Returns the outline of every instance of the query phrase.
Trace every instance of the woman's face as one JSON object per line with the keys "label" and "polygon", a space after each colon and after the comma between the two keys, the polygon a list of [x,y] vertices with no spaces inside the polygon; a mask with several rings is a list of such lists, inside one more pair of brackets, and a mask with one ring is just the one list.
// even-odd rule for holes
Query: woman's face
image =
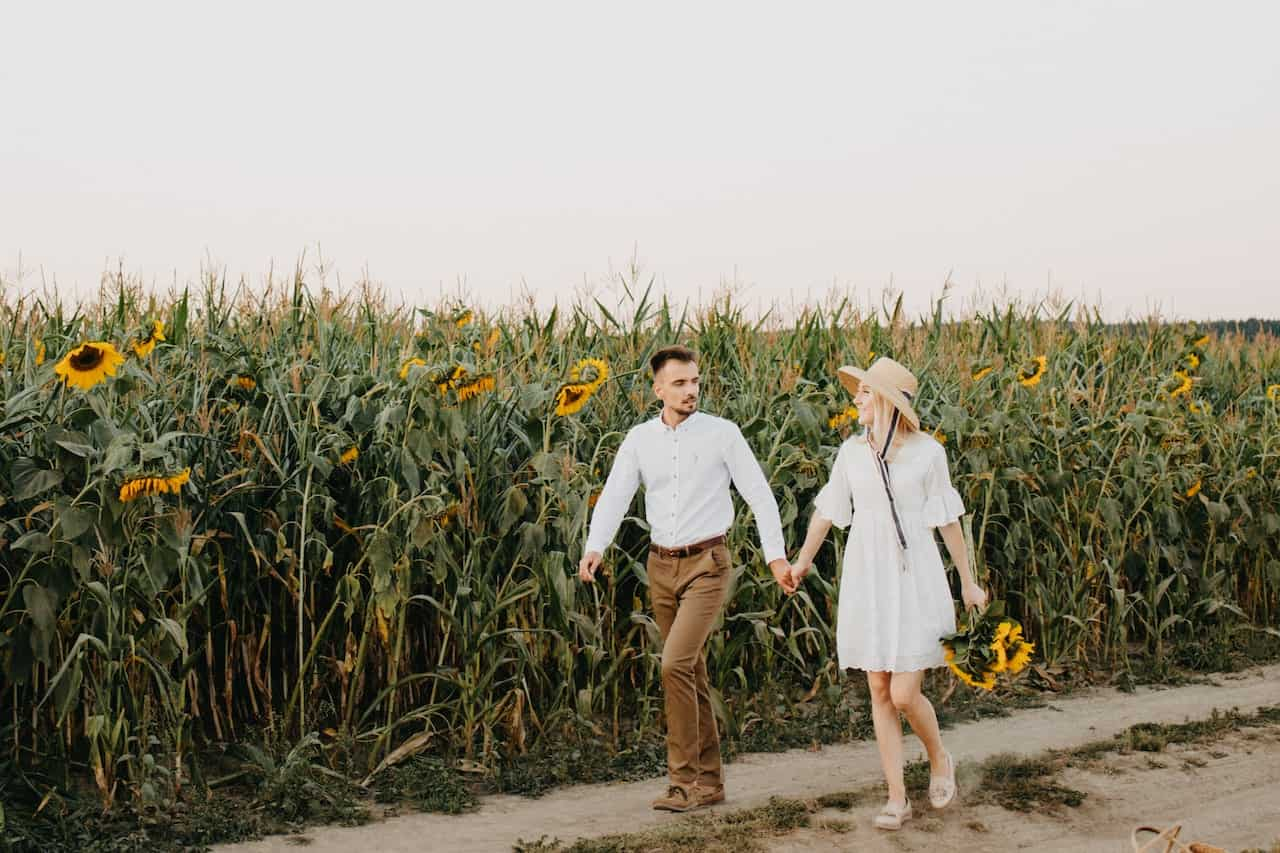
{"label": "woman's face", "polygon": [[854,404],[857,408],[859,424],[869,427],[873,425],[875,404],[875,396],[865,383],[862,383],[854,397]]}

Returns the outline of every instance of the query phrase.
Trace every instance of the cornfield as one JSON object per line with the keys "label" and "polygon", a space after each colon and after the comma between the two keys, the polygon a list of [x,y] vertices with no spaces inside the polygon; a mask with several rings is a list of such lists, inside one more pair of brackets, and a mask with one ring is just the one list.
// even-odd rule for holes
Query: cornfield
{"label": "cornfield", "polygon": [[[729,297],[700,310],[679,311],[632,280],[616,309],[587,301],[545,314],[528,307],[488,317],[459,303],[430,310],[388,307],[374,290],[346,298],[308,288],[302,275],[257,297],[210,278],[196,292],[159,301],[121,277],[93,304],[74,308],[27,298],[4,300],[0,392],[0,685],[8,759],[28,766],[54,757],[89,768],[102,801],[169,794],[198,772],[197,751],[264,725],[356,743],[367,772],[397,750],[427,748],[480,760],[525,748],[560,719],[588,720],[618,741],[660,725],[658,634],[647,607],[643,518],[627,519],[599,584],[582,587],[573,577],[591,508],[626,429],[655,412],[645,360],[657,346],[683,341],[701,353],[705,407],[740,424],[774,486],[790,548],[798,547],[814,496],[851,421],[833,369],[886,353],[920,375],[923,424],[946,444],[954,478],[970,511],[966,522],[979,576],[1035,639],[1041,666],[1125,668],[1135,654],[1154,662],[1276,625],[1280,604],[1280,346],[1266,333],[1250,338],[1155,321],[1113,328],[1086,309],[1055,314],[1015,305],[953,321],[838,303],[806,308],[786,323],[754,320]],[[838,679],[833,650],[839,535],[800,594],[786,599],[763,566],[750,516],[742,503],[729,540],[736,567],[723,622],[709,644],[709,666],[728,728],[740,724],[753,697]]]}

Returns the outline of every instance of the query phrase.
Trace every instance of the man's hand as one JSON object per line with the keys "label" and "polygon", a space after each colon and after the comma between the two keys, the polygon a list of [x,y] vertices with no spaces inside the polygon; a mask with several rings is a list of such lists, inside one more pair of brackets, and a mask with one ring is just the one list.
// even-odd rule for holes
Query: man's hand
{"label": "man's hand", "polygon": [[791,568],[791,577],[793,585],[797,589],[807,575],[812,569],[812,563],[797,559],[797,562],[792,563]]}
{"label": "man's hand", "polygon": [[788,561],[784,558],[780,558],[771,562],[769,565],[775,579],[787,595],[792,595],[796,589],[796,583],[793,579],[792,574],[792,568]]}
{"label": "man's hand", "polygon": [[579,563],[579,578],[582,582],[589,583],[594,582],[596,572],[600,566],[603,555],[599,552],[591,551],[585,553]]}
{"label": "man's hand", "polygon": [[987,593],[976,583],[962,584],[962,601],[967,609],[984,607],[987,602]]}

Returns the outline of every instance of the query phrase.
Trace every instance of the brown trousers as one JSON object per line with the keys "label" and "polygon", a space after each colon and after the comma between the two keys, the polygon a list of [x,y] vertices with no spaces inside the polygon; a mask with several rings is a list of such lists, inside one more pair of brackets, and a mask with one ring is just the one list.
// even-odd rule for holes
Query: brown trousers
{"label": "brown trousers", "polygon": [[663,558],[651,551],[647,563],[650,597],[663,643],[661,666],[667,724],[668,769],[671,783],[686,788],[696,783],[708,788],[723,784],[718,731],[711,703],[704,647],[724,603],[730,575],[730,556],[723,543],[685,558]]}

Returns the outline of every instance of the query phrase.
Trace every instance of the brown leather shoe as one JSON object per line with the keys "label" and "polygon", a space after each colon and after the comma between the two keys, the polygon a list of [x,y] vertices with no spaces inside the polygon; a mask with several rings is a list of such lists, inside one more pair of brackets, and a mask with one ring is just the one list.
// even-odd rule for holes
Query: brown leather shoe
{"label": "brown leather shoe", "polygon": [[668,788],[665,796],[655,799],[652,804],[653,809],[675,812],[687,812],[702,805],[693,793],[693,788],[686,788],[672,783]]}
{"label": "brown leather shoe", "polygon": [[695,787],[694,799],[699,807],[714,805],[725,802],[725,793],[723,784],[712,787],[704,786],[698,783]]}

